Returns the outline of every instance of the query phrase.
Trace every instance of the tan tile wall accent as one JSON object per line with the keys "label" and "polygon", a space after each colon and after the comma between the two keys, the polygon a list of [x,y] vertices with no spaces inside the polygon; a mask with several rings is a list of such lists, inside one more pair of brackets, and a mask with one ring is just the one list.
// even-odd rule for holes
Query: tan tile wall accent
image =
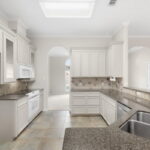
{"label": "tan tile wall accent", "polygon": [[109,79],[105,78],[72,78],[71,87],[73,89],[111,89],[109,88],[119,90],[123,89],[122,88],[122,79],[119,79],[119,78],[115,81],[117,82],[111,82]]}
{"label": "tan tile wall accent", "polygon": [[28,89],[27,88],[27,86],[25,82],[17,81],[15,82],[6,84],[0,85],[0,96],[8,94],[10,94],[24,90]]}
{"label": "tan tile wall accent", "polygon": [[145,99],[150,101],[150,93],[145,92],[141,92],[137,90],[129,89],[123,88],[122,92],[135,96],[139,98]]}

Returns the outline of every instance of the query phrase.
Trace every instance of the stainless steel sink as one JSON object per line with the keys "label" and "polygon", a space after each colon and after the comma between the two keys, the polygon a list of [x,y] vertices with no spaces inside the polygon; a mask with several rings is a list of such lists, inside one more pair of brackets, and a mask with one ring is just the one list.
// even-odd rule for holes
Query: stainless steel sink
{"label": "stainless steel sink", "polygon": [[144,112],[138,112],[135,114],[127,121],[120,127],[120,129],[126,132],[139,136],[146,138],[150,138],[150,113]]}
{"label": "stainless steel sink", "polygon": [[146,112],[142,112],[140,111],[138,112],[131,117],[132,120],[136,120],[142,122],[144,122],[150,124],[150,113]]}

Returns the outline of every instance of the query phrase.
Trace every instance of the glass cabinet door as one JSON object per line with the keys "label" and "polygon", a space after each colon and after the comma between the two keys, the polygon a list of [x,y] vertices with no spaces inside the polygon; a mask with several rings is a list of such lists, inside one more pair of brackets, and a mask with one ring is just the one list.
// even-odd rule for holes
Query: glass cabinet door
{"label": "glass cabinet door", "polygon": [[15,38],[12,36],[8,34],[4,34],[4,82],[11,82],[15,81]]}

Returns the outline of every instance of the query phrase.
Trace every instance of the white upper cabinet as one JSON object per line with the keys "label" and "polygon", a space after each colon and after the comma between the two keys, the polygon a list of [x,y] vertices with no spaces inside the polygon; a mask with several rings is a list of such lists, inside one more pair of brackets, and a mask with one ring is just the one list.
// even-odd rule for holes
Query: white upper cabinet
{"label": "white upper cabinet", "polygon": [[91,53],[89,57],[90,57],[89,66],[90,70],[89,71],[89,75],[92,76],[97,76],[99,74],[99,70],[98,69],[100,64],[99,63],[99,53],[98,52],[94,52],[92,53]]}
{"label": "white upper cabinet", "polygon": [[16,38],[13,36],[9,34],[4,32],[3,44],[2,61],[2,67],[3,69],[1,71],[1,75],[3,76],[1,80],[3,83],[12,82],[16,80],[15,72],[15,68],[16,62],[15,63],[16,57]]}
{"label": "white upper cabinet", "polygon": [[81,56],[80,59],[81,57],[80,62],[81,70],[80,75],[81,77],[85,77],[89,76],[90,71],[89,70],[89,53],[87,52],[81,52],[81,54],[80,52]]}
{"label": "white upper cabinet", "polygon": [[106,51],[104,50],[98,53],[98,76],[103,77],[107,76],[106,75]]}
{"label": "white upper cabinet", "polygon": [[29,66],[30,64],[30,48],[28,42],[24,39],[22,37],[18,36],[17,41],[17,54],[18,60],[17,58],[18,62],[16,63],[23,65]]}
{"label": "white upper cabinet", "polygon": [[80,51],[72,51],[71,60],[71,71],[72,77],[80,77]]}
{"label": "white upper cabinet", "polygon": [[73,51],[72,52],[72,77],[101,77],[105,76],[105,56],[105,50],[75,50]]}
{"label": "white upper cabinet", "polygon": [[123,48],[122,44],[114,44],[108,49],[107,54],[107,76],[114,77],[122,77],[123,75]]}

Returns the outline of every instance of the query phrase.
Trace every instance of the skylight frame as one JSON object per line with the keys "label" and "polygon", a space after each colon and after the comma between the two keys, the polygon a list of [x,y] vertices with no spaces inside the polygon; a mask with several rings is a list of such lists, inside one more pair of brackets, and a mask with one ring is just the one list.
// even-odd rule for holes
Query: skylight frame
{"label": "skylight frame", "polygon": [[[39,0],[39,3],[43,12],[45,16],[45,17],[50,18],[91,18],[93,13],[94,8],[96,0]],[[61,7],[59,7],[58,6],[62,5],[62,7],[65,3],[66,3],[66,4],[71,6],[72,4],[72,9],[73,9],[74,6],[74,10],[72,10],[72,14],[71,16],[70,10],[68,8],[64,9],[57,10]],[[58,5],[56,11],[52,8],[50,8],[51,7],[52,3],[56,8],[56,4]],[[48,5],[49,5],[49,7],[48,9],[47,7],[46,9],[46,3],[50,3],[48,4],[47,6],[48,8]],[[51,13],[53,12],[53,14],[52,14],[48,14],[50,13],[51,10]],[[81,6],[84,8],[82,9],[81,10]],[[80,6],[77,8],[78,5],[79,5]],[[62,10],[62,14],[60,13]],[[82,4],[82,5],[80,5],[79,4]],[[75,6],[76,4],[76,8]],[[87,5],[87,9],[86,7]],[[73,14],[74,12],[74,16]],[[50,4],[51,2],[51,5]],[[57,14],[54,14],[55,13]]]}

